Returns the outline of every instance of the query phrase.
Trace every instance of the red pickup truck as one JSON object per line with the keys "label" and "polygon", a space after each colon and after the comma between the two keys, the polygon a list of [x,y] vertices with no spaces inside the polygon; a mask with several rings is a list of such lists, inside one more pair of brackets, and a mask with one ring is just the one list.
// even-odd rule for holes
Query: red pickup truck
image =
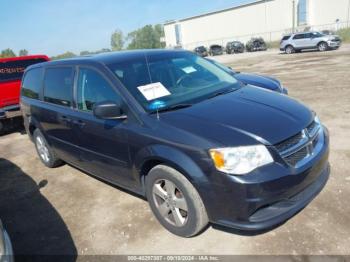
{"label": "red pickup truck", "polygon": [[21,116],[19,102],[21,81],[24,70],[29,66],[33,64],[49,61],[49,58],[45,55],[30,55],[32,56],[27,56],[8,58],[0,58],[0,134],[4,132],[7,128],[13,124],[13,120]]}

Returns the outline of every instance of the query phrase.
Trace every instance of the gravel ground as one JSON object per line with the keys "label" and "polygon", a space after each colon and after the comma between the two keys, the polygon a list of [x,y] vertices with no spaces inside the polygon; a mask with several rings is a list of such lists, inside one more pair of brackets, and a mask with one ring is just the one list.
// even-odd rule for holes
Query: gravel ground
{"label": "gravel ground", "polygon": [[[231,66],[238,71],[271,75],[280,79],[289,90],[290,96],[300,100],[308,105],[317,112],[320,118],[329,129],[331,137],[331,150],[330,159],[332,170],[328,184],[316,199],[297,215],[276,229],[260,235],[252,236],[238,235],[226,231],[210,228],[196,238],[184,239],[167,232],[155,219],[150,210],[146,201],[125,192],[118,188],[98,180],[67,165],[56,169],[45,168],[38,159],[33,145],[26,135],[17,130],[0,138],[0,216],[12,239],[15,253],[20,254],[273,254],[337,254],[350,255],[350,172],[350,45],[344,45],[340,50],[322,53],[312,52],[290,55],[278,54],[277,50],[236,55],[226,55],[214,58]],[[234,204],[227,203],[228,208],[234,208]]]}

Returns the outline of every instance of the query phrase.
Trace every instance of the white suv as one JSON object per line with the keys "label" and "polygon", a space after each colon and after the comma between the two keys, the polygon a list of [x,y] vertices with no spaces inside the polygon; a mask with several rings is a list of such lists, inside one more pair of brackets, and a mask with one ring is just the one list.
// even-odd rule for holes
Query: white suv
{"label": "white suv", "polygon": [[301,50],[308,49],[317,49],[320,51],[325,51],[331,49],[335,49],[339,48],[341,44],[341,40],[339,36],[335,35],[325,35],[319,32],[304,32],[300,33],[296,33],[289,35],[283,37],[280,43],[280,50],[285,52],[289,54],[296,52],[300,52]]}

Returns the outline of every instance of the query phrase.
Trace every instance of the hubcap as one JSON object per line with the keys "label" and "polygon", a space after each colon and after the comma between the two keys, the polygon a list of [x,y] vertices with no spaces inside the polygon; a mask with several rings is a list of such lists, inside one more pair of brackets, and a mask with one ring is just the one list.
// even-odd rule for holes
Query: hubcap
{"label": "hubcap", "polygon": [[320,46],[320,50],[323,51],[327,50],[326,49],[326,45],[325,44],[321,44]]}
{"label": "hubcap", "polygon": [[170,181],[165,179],[157,180],[153,187],[152,191],[153,195],[153,199],[158,210],[162,217],[169,223],[175,226],[180,227],[185,225],[187,221],[188,215],[188,208],[187,203],[182,192],[178,189],[174,183]]}
{"label": "hubcap", "polygon": [[39,155],[44,162],[49,162],[50,158],[49,157],[49,152],[47,147],[44,141],[41,137],[38,136],[36,140],[36,144]]}

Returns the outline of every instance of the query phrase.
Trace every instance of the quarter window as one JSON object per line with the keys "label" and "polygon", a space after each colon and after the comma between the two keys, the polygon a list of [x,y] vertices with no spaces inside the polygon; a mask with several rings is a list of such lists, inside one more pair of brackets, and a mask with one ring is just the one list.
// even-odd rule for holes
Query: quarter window
{"label": "quarter window", "polygon": [[40,91],[42,78],[42,72],[43,72],[42,68],[36,68],[29,70],[25,75],[22,85],[22,95],[29,98],[38,99]]}
{"label": "quarter window", "polygon": [[72,102],[72,96],[73,74],[73,69],[69,67],[63,67],[61,68],[50,68],[46,69],[45,75],[44,86],[45,86],[44,91],[44,100],[51,103],[59,105],[64,106],[70,107]]}
{"label": "quarter window", "polygon": [[94,70],[86,68],[81,68],[79,71],[78,83],[77,92],[77,105],[79,110],[90,112],[93,108],[94,104],[101,102],[110,101],[120,104],[120,97],[113,89],[109,84],[99,73]]}

